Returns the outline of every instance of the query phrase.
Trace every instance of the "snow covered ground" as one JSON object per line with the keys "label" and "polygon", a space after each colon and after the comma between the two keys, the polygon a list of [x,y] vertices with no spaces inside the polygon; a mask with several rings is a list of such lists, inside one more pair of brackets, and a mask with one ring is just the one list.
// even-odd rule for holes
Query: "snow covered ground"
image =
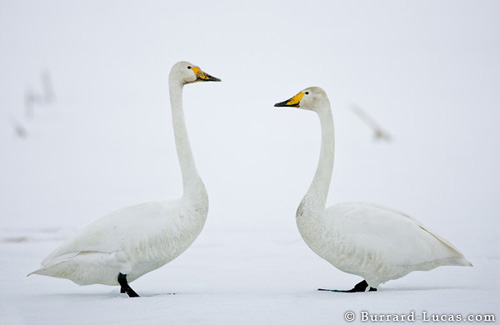
{"label": "snow covered ground", "polygon": [[[3,324],[66,323],[205,323],[330,324],[343,323],[345,311],[354,311],[358,323],[362,312],[401,314],[494,314],[499,317],[500,295],[499,269],[500,167],[500,78],[499,3],[494,1],[340,1],[210,2],[110,1],[22,1],[0,1],[0,270],[0,318]],[[135,203],[179,197],[182,189],[173,140],[167,86],[169,68],[178,60],[189,60],[224,82],[185,86],[184,106],[187,125],[198,168],[210,194],[210,210],[204,231],[189,250],[166,266],[135,281],[132,286],[142,298],[129,300],[115,287],[99,286],[80,287],[69,281],[38,276],[26,277],[56,245],[107,212]],[[273,108],[274,104],[313,84],[326,89],[333,106],[336,131],[336,158],[329,203],[356,200],[374,201],[406,212],[454,243],[475,266],[471,268],[444,267],[428,272],[417,272],[381,286],[377,293],[347,295],[315,291],[319,288],[350,288],[361,279],[341,272],[316,256],[303,243],[295,225],[295,210],[315,171],[319,149],[319,124],[313,113]],[[42,94],[41,71],[50,73],[56,100],[48,104],[33,103],[33,118],[25,118],[25,91]],[[393,136],[392,142],[374,141],[372,132],[350,109],[353,104],[362,108]],[[22,138],[16,135],[13,125],[21,125],[27,134]]]}

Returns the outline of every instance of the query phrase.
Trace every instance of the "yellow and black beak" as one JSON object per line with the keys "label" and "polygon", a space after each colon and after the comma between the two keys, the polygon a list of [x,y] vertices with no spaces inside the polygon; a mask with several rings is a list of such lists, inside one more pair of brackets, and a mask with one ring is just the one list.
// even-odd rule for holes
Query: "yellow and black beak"
{"label": "yellow and black beak", "polygon": [[192,67],[192,69],[196,76],[197,77],[196,81],[211,81],[220,82],[221,80],[221,79],[214,77],[208,74],[203,71],[198,67]]}
{"label": "yellow and black beak", "polygon": [[305,94],[306,93],[301,92],[299,93],[293,97],[285,101],[281,102],[275,104],[274,107],[300,107],[299,105],[302,98]]}

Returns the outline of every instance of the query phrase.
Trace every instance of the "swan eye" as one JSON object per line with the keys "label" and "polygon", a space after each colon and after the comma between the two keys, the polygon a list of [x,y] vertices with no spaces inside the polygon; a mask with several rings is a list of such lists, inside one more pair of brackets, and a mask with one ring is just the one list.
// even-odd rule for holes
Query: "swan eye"
{"label": "swan eye", "polygon": [[308,93],[310,92],[305,92],[306,95],[310,94]]}
{"label": "swan eye", "polygon": [[187,69],[191,69],[191,66],[188,66]]}

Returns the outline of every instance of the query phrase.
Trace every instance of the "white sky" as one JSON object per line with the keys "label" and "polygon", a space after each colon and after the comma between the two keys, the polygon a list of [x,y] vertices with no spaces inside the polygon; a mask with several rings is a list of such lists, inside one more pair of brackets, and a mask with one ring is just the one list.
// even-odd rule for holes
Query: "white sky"
{"label": "white sky", "polygon": [[[248,2],[226,1],[1,1],[0,6],[0,144],[7,154],[0,162],[6,182],[1,186],[8,219],[17,213],[31,223],[25,201],[15,201],[31,185],[28,199],[42,214],[52,214],[40,193],[48,183],[61,196],[71,185],[94,189],[80,194],[91,202],[104,200],[94,192],[95,184],[136,188],[137,192],[120,201],[109,197],[97,211],[86,211],[82,227],[101,213],[146,199],[154,191],[142,195],[141,180],[145,188],[156,174],[127,173],[131,183],[117,183],[127,165],[135,171],[150,169],[151,156],[164,161],[166,169],[160,177],[172,179],[173,196],[179,191],[178,171],[173,152],[168,108],[167,77],[170,67],[179,60],[190,60],[224,82],[186,88],[185,105],[189,131],[199,170],[212,192],[212,211],[224,214],[224,200],[230,199],[233,210],[255,200],[273,212],[281,206],[276,201],[288,199],[291,215],[310,181],[315,168],[319,143],[317,121],[310,113],[275,110],[272,106],[310,85],[322,86],[328,93],[335,113],[337,153],[330,203],[354,199],[376,201],[417,214],[469,217],[478,213],[495,219],[498,214],[499,166],[500,50],[499,1],[252,1]],[[47,68],[52,75],[59,112],[50,117],[38,113],[36,120],[27,123],[34,133],[24,146],[14,141],[9,120],[10,115],[23,122],[23,95],[26,88],[40,89],[39,72]],[[394,144],[378,146],[370,140],[370,132],[348,109],[353,102],[364,108],[395,136]],[[24,169],[29,156],[44,166],[53,166],[54,155],[66,161],[68,168],[38,171]],[[114,161],[105,149],[95,149],[96,142],[115,152],[127,147],[127,163]],[[68,148],[64,150],[46,134],[60,132],[57,126],[65,129]],[[93,184],[83,166],[93,162],[98,169]],[[150,156],[138,151],[149,144]],[[20,178],[9,177],[15,169]]]}

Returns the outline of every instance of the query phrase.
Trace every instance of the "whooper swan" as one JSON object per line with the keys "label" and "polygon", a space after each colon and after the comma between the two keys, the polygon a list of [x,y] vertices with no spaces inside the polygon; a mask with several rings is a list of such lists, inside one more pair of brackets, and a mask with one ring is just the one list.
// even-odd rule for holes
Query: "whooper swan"
{"label": "whooper swan", "polygon": [[472,266],[458,250],[440,236],[432,232],[419,222],[405,214],[373,203],[361,202],[340,203],[325,209],[333,169],[334,153],[334,133],[332,113],[327,95],[320,87],[309,87],[288,100],[275,104],[274,107],[295,107],[316,112],[320,119],[322,137],[319,161],[313,181],[297,209],[296,220],[299,231],[306,244],[318,255],[342,271],[360,276],[364,279],[351,290],[340,290],[318,289],[323,291],[353,292],[376,291],[379,285],[387,281],[400,278],[413,271],[426,271],[444,265]]}
{"label": "whooper swan", "polygon": [[200,81],[221,81],[204,72],[198,67],[187,62],[178,62],[172,67],[169,77],[169,89],[175,142],[183,179],[183,196],[176,200],[144,203],[120,209],[105,215],[88,226],[72,238],[62,244],[41,262],[41,268],[31,273],[48,276],[68,279],[80,285],[98,284],[111,285],[121,285],[121,293],[127,293],[129,297],[139,297],[128,284],[145,274],[158,268],[173,260],[187,249],[199,235],[205,223],[208,211],[208,196],[204,185],[197,171],[192,153],[184,120],[182,104],[182,91],[184,85]]}

